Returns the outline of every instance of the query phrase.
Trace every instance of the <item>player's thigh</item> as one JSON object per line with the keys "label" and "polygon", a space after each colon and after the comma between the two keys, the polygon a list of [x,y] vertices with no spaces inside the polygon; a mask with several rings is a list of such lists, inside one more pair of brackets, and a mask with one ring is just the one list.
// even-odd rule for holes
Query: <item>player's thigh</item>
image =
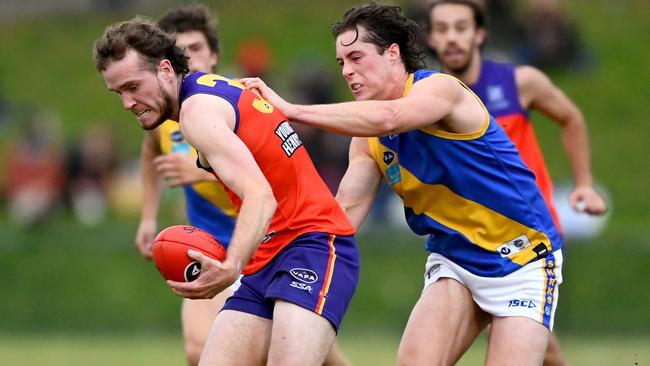
{"label": "player's thigh", "polygon": [[515,316],[511,317],[493,317],[492,320],[488,343],[488,348],[486,360],[486,365],[521,366],[538,366],[542,364],[550,332],[543,324],[532,319],[524,317]]}
{"label": "player's thigh", "polygon": [[401,341],[398,353],[398,365],[450,365],[455,363],[470,346],[486,324],[487,316],[474,302],[470,292],[462,283],[450,278],[440,278],[425,289],[412,311]]}
{"label": "player's thigh", "polygon": [[216,316],[223,306],[226,299],[233,293],[232,289],[228,288],[211,299],[199,299],[195,300],[184,298],[181,310],[181,318],[184,338],[186,343],[190,343],[201,346],[205,341],[208,335],[213,322]]}
{"label": "player's thigh", "polygon": [[300,306],[278,299],[275,304],[273,318],[273,327],[269,354],[268,365],[279,365],[286,366],[297,365],[306,366],[311,365],[318,366],[322,365],[328,352],[330,351],[336,335],[333,326],[326,318]]}
{"label": "player's thigh", "polygon": [[223,310],[217,315],[204,346],[199,365],[222,366],[265,365],[270,342],[272,323],[270,319],[239,311],[229,310]]}

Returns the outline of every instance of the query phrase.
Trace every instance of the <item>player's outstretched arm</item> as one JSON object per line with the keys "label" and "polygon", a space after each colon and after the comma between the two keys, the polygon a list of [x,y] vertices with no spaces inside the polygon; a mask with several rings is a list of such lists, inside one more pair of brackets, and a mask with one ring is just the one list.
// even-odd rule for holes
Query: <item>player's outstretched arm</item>
{"label": "player's outstretched arm", "polygon": [[190,97],[183,104],[180,117],[181,129],[188,142],[196,147],[225,185],[238,195],[242,202],[232,239],[229,245],[225,261],[221,263],[207,258],[199,253],[189,254],[192,258],[199,260],[202,265],[201,273],[198,279],[190,283],[168,282],[176,294],[190,298],[211,298],[234,282],[250,259],[266,232],[273,216],[277,205],[271,188],[247,147],[234,133],[235,115],[233,107],[224,100],[213,96],[197,94]]}
{"label": "player's outstretched arm", "polygon": [[560,126],[563,145],[571,164],[574,178],[575,187],[569,199],[573,210],[582,211],[592,214],[604,214],[607,210],[607,206],[603,198],[594,187],[591,169],[589,140],[586,123],[580,110],[544,73],[530,66],[523,66],[516,69],[516,78],[518,87],[520,91],[522,105],[526,108],[538,110]]}
{"label": "player's outstretched arm", "polygon": [[157,228],[157,215],[159,207],[160,198],[164,188],[163,184],[157,175],[155,166],[153,162],[156,156],[160,155],[160,150],[158,141],[157,130],[145,132],[142,144],[140,157],[142,174],[143,196],[143,203],[140,222],[137,231],[135,239],[136,246],[144,258],[151,259],[152,255],[151,249]]}
{"label": "player's outstretched arm", "polygon": [[[278,108],[292,121],[306,124],[340,134],[360,137],[383,136],[393,133],[398,133],[431,126],[441,120],[445,119],[455,112],[464,101],[463,93],[466,93],[460,83],[452,78],[444,76],[440,77],[430,77],[420,81],[413,86],[408,95],[391,100],[370,100],[321,105],[299,105],[286,102],[274,92],[259,78],[241,79],[245,86],[250,89],[257,89],[265,99]],[[481,121],[485,118],[476,118],[470,113],[469,117],[453,118],[460,121],[464,119],[475,121]],[[476,113],[483,114],[478,108]],[[472,133],[478,128],[473,127]],[[468,126],[459,126],[464,129]]]}
{"label": "player's outstretched arm", "polygon": [[370,155],[367,138],[353,138],[350,145],[349,160],[349,165],[337,191],[336,199],[344,211],[348,219],[357,230],[365,220],[378,191],[381,180],[381,174],[377,168],[376,164]]}

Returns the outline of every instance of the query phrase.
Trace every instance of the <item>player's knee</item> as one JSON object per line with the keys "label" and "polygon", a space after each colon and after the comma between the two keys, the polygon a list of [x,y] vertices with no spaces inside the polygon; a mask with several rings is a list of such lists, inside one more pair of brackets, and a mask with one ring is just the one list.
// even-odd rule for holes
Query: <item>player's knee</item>
{"label": "player's knee", "polygon": [[202,343],[196,340],[192,339],[185,339],[185,347],[186,357],[189,365],[194,366],[198,365],[201,356],[203,345]]}

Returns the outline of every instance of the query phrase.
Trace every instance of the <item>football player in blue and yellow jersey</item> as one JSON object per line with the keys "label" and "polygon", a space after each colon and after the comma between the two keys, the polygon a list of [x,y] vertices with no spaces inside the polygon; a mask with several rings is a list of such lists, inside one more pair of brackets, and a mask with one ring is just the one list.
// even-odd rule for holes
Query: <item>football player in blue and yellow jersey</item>
{"label": "football player in blue and yellow jersey", "polygon": [[337,198],[354,226],[363,222],[374,199],[382,177],[403,200],[406,219],[414,233],[428,236],[424,247],[430,252],[425,268],[424,289],[410,316],[398,352],[398,364],[454,364],[489,322],[492,326],[486,360],[487,365],[541,365],[557,304],[558,287],[561,282],[562,254],[560,237],[533,175],[525,166],[514,145],[474,93],[455,77],[422,68],[422,60],[415,44],[417,25],[403,16],[398,7],[370,3],[350,9],[333,29],[336,40],[336,58],[356,102],[307,106],[288,103],[256,78],[241,80],[247,87],[258,89],[264,98],[283,111],[292,120],[354,137],[350,147],[350,164],[339,188]]}
{"label": "football player in blue and yellow jersey", "polygon": [[[435,52],[444,72],[456,76],[465,83],[482,99],[486,107],[516,146],[525,164],[536,175],[536,182],[548,206],[556,224],[561,231],[552,200],[552,182],[534,131],[534,125],[529,116],[532,111],[538,111],[559,125],[566,153],[573,170],[574,188],[569,197],[569,203],[574,210],[593,215],[603,215],[607,210],[607,204],[595,188],[591,170],[589,140],[585,121],[579,109],[542,71],[530,66],[517,66],[507,63],[499,63],[483,58],[481,48],[486,38],[485,19],[485,3],[481,0],[436,0],[429,3],[428,44]],[[562,354],[556,337],[552,333],[544,360],[544,366],[561,366],[569,364]]]}

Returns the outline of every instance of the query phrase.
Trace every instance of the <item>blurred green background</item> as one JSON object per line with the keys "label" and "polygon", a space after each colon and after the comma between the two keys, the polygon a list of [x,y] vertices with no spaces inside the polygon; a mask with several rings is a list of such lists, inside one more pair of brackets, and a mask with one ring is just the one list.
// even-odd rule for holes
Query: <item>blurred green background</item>
{"label": "blurred green background", "polygon": [[[574,365],[650,364],[650,321],[650,239],[644,230],[650,225],[648,164],[650,124],[644,105],[650,93],[650,6],[647,1],[572,0],[561,3],[594,58],[589,69],[578,72],[568,69],[551,71],[551,77],[581,108],[589,124],[592,147],[593,172],[599,183],[608,190],[613,207],[606,230],[596,239],[569,242],[565,250],[565,269],[555,327]],[[64,211],[45,222],[29,227],[12,224],[4,207],[0,217],[0,364],[19,365],[38,364],[181,364],[182,360],[179,319],[179,299],[171,293],[151,263],[142,260],[132,244],[139,216],[131,210],[115,211],[101,225],[85,226]],[[173,1],[136,1],[135,8],[99,14],[84,8],[19,16],[3,15],[0,24],[0,94],[11,106],[10,120],[0,124],[0,149],[9,146],[22,121],[36,108],[54,112],[62,123],[63,142],[78,140],[88,123],[107,122],[116,137],[117,155],[123,159],[137,156],[142,134],[134,118],[122,109],[118,99],[107,90],[91,59],[92,44],[107,25],[142,13],[157,18],[169,6],[181,4]],[[425,257],[421,239],[400,228],[377,226],[368,227],[358,236],[362,255],[362,279],[340,334],[343,350],[358,364],[393,364],[400,334],[419,293]],[[220,72],[236,72],[234,49],[244,38],[265,38],[274,54],[269,79],[282,91],[301,60],[318,58],[333,71],[340,99],[350,99],[337,70],[329,28],[353,2],[336,0],[324,2],[282,0],[270,1],[205,1],[218,16],[222,54]],[[558,127],[535,114],[534,122],[554,181],[569,181],[572,175],[560,143]],[[160,227],[179,222],[177,201],[181,194],[174,190],[166,193]],[[485,341],[480,340],[464,362],[469,365],[480,363]],[[49,356],[38,359],[38,351]]]}

